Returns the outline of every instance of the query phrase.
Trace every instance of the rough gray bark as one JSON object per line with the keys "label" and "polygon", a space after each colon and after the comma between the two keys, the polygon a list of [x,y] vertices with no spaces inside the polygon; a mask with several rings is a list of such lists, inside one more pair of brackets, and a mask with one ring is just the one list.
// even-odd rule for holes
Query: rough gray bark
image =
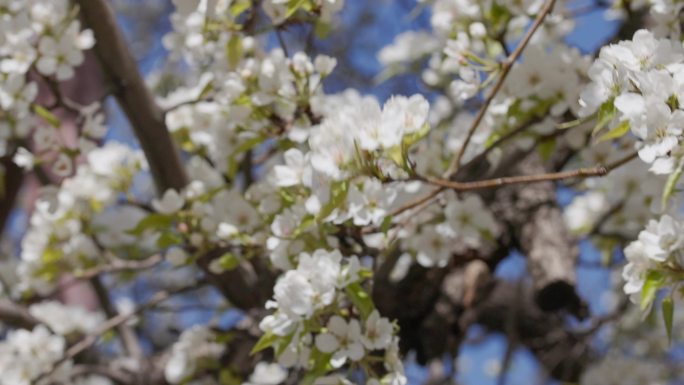
{"label": "rough gray bark", "polygon": [[[509,186],[495,191],[491,203],[495,216],[503,219],[506,228],[510,233],[511,247],[518,247],[527,258],[528,269],[534,281],[535,295],[538,304],[543,310],[552,311],[566,308],[581,316],[581,304],[574,288],[576,283],[575,266],[578,255],[576,240],[571,237],[563,219],[561,210],[557,202],[554,182],[544,182],[529,185]],[[515,174],[524,173],[530,174],[548,172],[537,153],[531,153],[517,164],[509,173]]]}

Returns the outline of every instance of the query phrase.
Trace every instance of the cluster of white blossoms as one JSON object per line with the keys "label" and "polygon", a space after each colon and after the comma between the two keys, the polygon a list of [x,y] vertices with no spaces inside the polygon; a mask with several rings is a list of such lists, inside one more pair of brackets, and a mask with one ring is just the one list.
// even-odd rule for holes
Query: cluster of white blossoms
{"label": "cluster of white blossoms", "polygon": [[[53,149],[62,155],[57,161],[63,163],[68,162],[70,171],[72,161],[68,156],[67,145],[60,143],[56,133],[59,122],[49,111],[41,107],[41,112],[37,114],[49,122],[40,122],[33,113],[34,103],[38,94],[37,83],[29,80],[28,75],[33,70],[36,74],[59,82],[72,78],[75,72],[74,68],[82,64],[84,60],[84,51],[95,45],[91,30],[82,30],[78,19],[74,14],[73,9],[68,0],[43,1],[37,0],[6,0],[0,8],[0,111],[3,117],[0,127],[0,155],[12,154],[17,150],[8,147],[8,140],[27,138],[30,133],[39,152],[48,149],[47,145],[55,145]],[[57,173],[65,167],[54,167]],[[51,159],[56,157],[53,151]]]}
{"label": "cluster of white blossoms", "polygon": [[[396,358],[398,341],[394,334],[394,326],[388,319],[380,316],[360,284],[362,269],[356,256],[349,257],[344,265],[342,255],[338,250],[330,251],[319,249],[311,253],[300,253],[297,266],[280,277],[274,288],[274,299],[266,304],[267,308],[276,310],[274,314],[264,317],[259,326],[266,333],[262,340],[273,346],[280,364],[288,368],[301,368],[309,370],[329,361],[333,372],[347,363],[360,363],[384,350],[386,374],[376,379],[399,385],[406,383],[401,362]],[[339,380],[344,377],[332,375]]]}
{"label": "cluster of white blossoms", "polygon": [[50,328],[54,333],[65,336],[69,336],[73,334],[88,334],[94,332],[104,320],[104,315],[98,312],[93,312],[79,306],[67,305],[54,301],[47,301],[34,304],[29,307],[29,313]]}
{"label": "cluster of white blossoms", "polygon": [[250,376],[248,381],[242,384],[245,385],[277,385],[283,383],[287,378],[288,373],[279,364],[260,362],[255,365],[253,373]]}
{"label": "cluster of white blossoms", "polygon": [[544,149],[543,156],[549,156],[555,148],[566,145],[578,150],[587,144],[582,130],[570,130],[558,133],[557,126],[564,122],[569,113],[576,114],[580,107],[578,100],[592,58],[565,44],[564,37],[573,29],[573,21],[564,14],[564,2],[558,2],[551,13],[547,15],[520,58],[513,66],[472,138],[466,128],[474,121],[474,116],[464,105],[476,103],[478,95],[486,96],[501,73],[501,62],[510,49],[526,30],[526,26],[542,9],[544,1],[515,2],[494,0],[484,2],[466,1],[436,1],[432,5],[431,32],[409,31],[399,35],[393,44],[384,48],[379,55],[380,62],[388,66],[388,76],[415,67],[417,63],[424,63],[422,78],[425,83],[442,93],[434,102],[432,128],[429,140],[441,142],[445,134],[448,139],[440,154],[434,151],[434,146],[425,146],[425,150],[416,152],[415,157],[418,168],[426,166],[438,176],[442,173],[443,164],[450,161],[454,153],[458,153],[468,137],[469,144],[463,157],[464,163],[486,150],[489,163],[497,164],[501,150],[487,151],[498,138],[514,135],[506,144],[527,149],[537,146]]}
{"label": "cluster of white blossoms", "polygon": [[[220,71],[221,66],[234,69],[244,50],[250,51],[257,43],[251,35],[257,31],[247,30],[247,36],[239,31],[240,22],[248,24],[258,10],[252,8],[249,3],[245,7],[245,1],[217,0],[173,0],[175,11],[171,16],[173,31],[164,38],[164,44],[175,57],[180,57],[203,70],[210,69]],[[268,0],[259,3],[275,25],[286,23],[288,18],[296,17],[297,11],[316,14],[320,23],[331,23],[333,16],[341,10],[344,5],[344,0],[307,0],[292,3],[286,0]],[[241,16],[247,15],[247,23]]]}
{"label": "cluster of white blossoms", "polygon": [[648,8],[650,19],[649,29],[658,37],[668,37],[674,40],[680,39],[683,25],[680,13],[684,8],[684,1],[680,0],[639,0],[628,3],[628,5],[619,1],[613,1],[613,7],[609,12],[610,17],[619,18],[627,18],[626,5],[633,11],[643,11]]}
{"label": "cluster of white blossoms", "polygon": [[[486,208],[481,198],[473,194],[466,195],[462,198],[457,197],[455,193],[448,193],[445,197],[445,206],[443,210],[443,221],[437,223],[434,219],[427,222],[425,217],[419,219],[414,223],[421,226],[416,232],[406,229],[406,234],[401,235],[408,249],[413,251],[419,264],[426,267],[443,267],[447,265],[453,255],[466,252],[470,249],[475,250],[486,249],[494,244],[489,242],[498,236],[499,228],[490,210]],[[439,218],[438,214],[432,218]]]}
{"label": "cluster of white blossoms", "polygon": [[192,153],[206,154],[223,174],[233,175],[246,152],[268,139],[284,134],[292,141],[300,142],[306,140],[312,117],[309,108],[303,108],[296,100],[305,100],[308,105],[311,100],[322,97],[322,79],[329,75],[336,64],[336,60],[321,54],[312,60],[300,51],[291,58],[286,57],[282,49],[276,49],[266,54],[255,45],[255,41],[246,38],[236,44],[241,44],[240,55],[236,57],[235,70],[227,73],[223,68],[204,72],[197,86],[188,89],[184,88],[175,91],[161,102],[171,110],[166,116],[166,122],[183,149]]}
{"label": "cluster of white blossoms", "polygon": [[[7,338],[0,342],[0,382],[4,385],[29,385],[42,374],[50,372],[53,368],[55,363],[61,359],[66,345],[65,337],[52,334],[44,325],[38,325],[31,331],[22,329],[9,332]],[[50,379],[58,381],[67,379],[68,373],[68,363],[53,373]]]}
{"label": "cluster of white blossoms", "polygon": [[[662,211],[661,198],[666,181],[666,177],[649,172],[646,163],[634,161],[629,163],[629,167],[619,168],[603,178],[584,181],[586,190],[584,194],[576,196],[564,211],[564,218],[570,230],[577,235],[599,236],[603,233],[630,239],[634,239],[650,219]],[[587,148],[580,152],[580,163],[585,164],[609,164],[618,160],[635,145],[634,140],[624,136],[617,144],[606,141]],[[670,204],[666,211],[675,215],[678,205]]]}
{"label": "cluster of white blossoms", "polygon": [[[210,167],[203,158],[195,157],[189,161],[188,171],[194,180],[180,192],[172,189],[166,190],[159,199],[153,199],[151,204],[154,211],[139,223],[132,232],[139,237],[156,239],[158,247],[167,248],[166,259],[174,265],[183,265],[193,260],[184,248],[191,247],[197,255],[213,248],[242,245],[253,245],[256,239],[260,239],[264,223],[256,208],[235,188],[224,185],[220,172]],[[215,259],[209,267],[212,272],[219,273],[238,260],[231,256],[230,260]],[[168,227],[172,223],[176,223],[175,227]]]}
{"label": "cluster of white blossoms", "polygon": [[[677,280],[676,273],[680,272],[684,265],[684,223],[675,219],[668,215],[664,215],[658,220],[650,220],[645,229],[639,233],[637,240],[633,241],[625,248],[624,252],[628,262],[623,271],[623,277],[626,281],[624,289],[633,301],[638,303],[640,299],[643,305],[644,297],[643,289],[646,281],[654,279],[661,281]],[[667,274],[675,274],[671,279]]]}
{"label": "cluster of white blossoms", "polygon": [[56,383],[66,385],[112,385],[112,381],[105,377],[97,375],[85,375],[71,376],[72,360],[63,361],[63,355],[67,345],[64,336],[53,334],[44,325],[39,325],[30,330],[19,329],[8,332],[6,338],[0,342],[0,385],[47,385]]}
{"label": "cluster of white blossoms", "polygon": [[216,342],[216,334],[208,328],[204,326],[194,326],[183,331],[178,340],[173,346],[171,350],[171,355],[166,364],[164,374],[167,381],[171,384],[179,384],[184,383],[195,374],[205,368],[211,367],[218,359],[225,349],[224,345]]}
{"label": "cluster of white blossoms", "polygon": [[680,143],[684,121],[684,112],[680,103],[684,98],[684,48],[681,42],[664,38],[658,39],[649,30],[638,30],[632,39],[602,48],[598,58],[592,65],[587,74],[592,81],[582,93],[580,115],[598,114],[599,124],[617,132],[631,132],[639,141],[639,157],[651,166],[650,170],[657,174],[670,174],[681,164],[682,150]]}
{"label": "cluster of white blossoms", "polygon": [[75,175],[64,180],[60,187],[48,186],[42,188],[30,219],[31,227],[22,240],[21,261],[17,269],[20,281],[13,289],[19,293],[30,290],[44,295],[52,290],[56,279],[64,272],[77,272],[104,262],[101,247],[106,247],[114,251],[118,248],[137,244],[136,239],[125,232],[146,215],[143,209],[127,206],[121,210],[112,210],[120,192],[129,190],[136,174],[147,165],[141,152],[117,142],[107,142],[105,146],[92,151],[87,155],[87,162],[79,166]]}
{"label": "cluster of white blossoms", "polygon": [[[431,32],[407,31],[397,36],[393,44],[380,51],[378,58],[392,72],[401,71],[402,66],[407,68],[409,63],[428,58],[427,68],[422,72],[423,81],[431,86],[445,89],[450,97],[459,105],[478,94],[486,86],[482,82],[485,76],[496,71],[496,56],[504,49],[501,45],[501,41],[512,41],[519,38],[532,18],[541,10],[544,0],[535,0],[519,2],[502,0],[480,1],[467,0],[454,2],[437,0],[432,5]],[[535,37],[537,43],[543,43],[551,39],[563,51],[567,50],[566,46],[558,43],[561,38],[572,30],[573,22],[564,18],[561,13],[552,13],[545,21],[544,31]],[[574,84],[571,82],[564,82],[561,77],[556,84]],[[493,14],[497,15],[495,21],[489,20]],[[547,56],[552,59],[560,56],[556,55]],[[562,3],[557,6],[562,9]],[[543,66],[548,69],[553,66]],[[504,40],[499,39],[500,34]],[[528,89],[524,87],[517,90]]]}

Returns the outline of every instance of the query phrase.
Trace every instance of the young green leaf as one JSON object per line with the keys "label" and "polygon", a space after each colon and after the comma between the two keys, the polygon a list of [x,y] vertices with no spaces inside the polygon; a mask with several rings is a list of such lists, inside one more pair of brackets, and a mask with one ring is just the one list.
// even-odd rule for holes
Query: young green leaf
{"label": "young green leaf", "polygon": [[628,120],[623,121],[615,127],[611,129],[607,132],[599,137],[595,142],[598,143],[610,140],[619,138],[625,135],[630,129],[630,124]]}
{"label": "young green leaf", "polygon": [[266,332],[257,342],[254,346],[250,352],[250,355],[253,355],[274,345],[278,341],[280,337],[270,332]]}
{"label": "young green leaf", "polygon": [[372,299],[369,295],[358,282],[348,285],[346,288],[346,293],[352,302],[359,311],[363,319],[365,320],[375,308]]}
{"label": "young green leaf", "polygon": [[34,103],[33,108],[34,112],[40,117],[55,128],[60,128],[60,121],[58,117],[54,115],[51,111],[39,105],[35,104]]}
{"label": "young green leaf", "polygon": [[150,230],[161,230],[169,228],[173,224],[174,217],[170,215],[155,213],[153,213],[139,221],[137,225],[132,229],[125,231],[130,234],[138,236],[142,235],[145,231]]}
{"label": "young green leaf", "polygon": [[664,282],[664,275],[658,271],[652,270],[647,273],[645,281],[643,286],[640,304],[641,311],[646,311],[651,305],[655,299],[658,290],[660,289]]}
{"label": "young green leaf", "polygon": [[592,132],[592,137],[596,136],[605,126],[611,122],[617,113],[617,110],[614,105],[614,100],[610,99],[602,104],[599,109],[598,114],[598,119],[597,123]]}
{"label": "young green leaf", "polygon": [[664,210],[670,197],[675,190],[677,184],[681,177],[684,170],[684,159],[680,159],[678,162],[678,165],[674,172],[670,174],[664,188],[661,200],[661,205]]}

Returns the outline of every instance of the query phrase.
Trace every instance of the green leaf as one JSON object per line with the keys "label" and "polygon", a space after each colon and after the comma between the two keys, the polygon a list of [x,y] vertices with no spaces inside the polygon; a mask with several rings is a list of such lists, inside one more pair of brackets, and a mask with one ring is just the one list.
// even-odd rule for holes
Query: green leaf
{"label": "green leaf", "polygon": [[287,19],[294,15],[300,8],[304,7],[305,3],[309,0],[290,0],[288,3],[287,8],[287,12],[285,16],[285,19]]}
{"label": "green leaf", "polygon": [[157,230],[168,229],[172,224],[174,220],[174,217],[170,215],[155,213],[153,213],[139,221],[137,225],[132,229],[125,231],[130,234],[138,236],[142,235],[145,231],[152,230]]}
{"label": "green leaf", "polygon": [[404,166],[404,153],[401,146],[397,145],[387,150],[386,151],[387,156],[399,166],[402,167]]}
{"label": "green leaf", "polygon": [[375,308],[374,304],[371,297],[369,295],[357,281],[347,286],[345,290],[347,295],[355,306],[359,311],[363,319],[365,320]]}
{"label": "green leaf", "polygon": [[235,175],[239,167],[239,162],[236,160],[237,156],[250,150],[256,147],[264,141],[266,137],[261,135],[257,135],[244,141],[233,150],[228,160],[228,176],[232,179]]}
{"label": "green leaf", "polygon": [[607,132],[599,137],[595,142],[598,143],[610,140],[619,138],[625,135],[630,129],[630,124],[628,120],[623,121],[615,127],[611,129]]}
{"label": "green leaf", "polygon": [[348,181],[338,181],[332,183],[331,188],[329,201],[323,206],[317,216],[317,220],[322,220],[329,216],[335,209],[339,207],[345,202],[348,191],[349,184]]}
{"label": "green leaf", "polygon": [[545,161],[549,160],[553,154],[555,149],[556,149],[556,141],[555,139],[551,139],[549,140],[545,140],[539,143],[537,149],[542,159]]}
{"label": "green leaf", "polygon": [[678,165],[674,172],[670,174],[664,188],[661,200],[662,209],[665,209],[668,201],[673,192],[675,191],[676,185],[680,179],[684,170],[684,158],[678,160]]}
{"label": "green leaf", "polygon": [[642,290],[640,305],[641,310],[643,311],[649,308],[655,299],[657,292],[661,287],[665,281],[664,276],[660,271],[652,270],[647,273],[644,284]]}
{"label": "green leaf", "polygon": [[312,369],[308,371],[300,383],[302,385],[312,385],[319,377],[334,369],[330,363],[330,359],[332,358],[332,353],[324,353],[314,350],[313,353],[315,360],[315,362]]}
{"label": "green leaf", "polygon": [[274,345],[281,337],[270,332],[267,332],[259,339],[250,352],[250,355],[253,355]]}
{"label": "green leaf", "polygon": [[386,236],[390,228],[391,228],[393,217],[392,215],[387,215],[383,220],[381,224],[380,229],[383,233]]}
{"label": "green leaf", "polygon": [[232,16],[237,17],[252,6],[251,0],[236,0],[230,7],[230,11],[232,15]]}
{"label": "green leaf", "polygon": [[240,259],[233,254],[231,253],[226,253],[219,257],[219,263],[221,268],[225,271],[231,270],[237,267],[240,263]]}
{"label": "green leaf", "polygon": [[295,331],[284,337],[283,338],[275,352],[275,356],[278,357],[285,351],[292,341],[296,333],[296,331]]}
{"label": "green leaf", "polygon": [[576,127],[586,122],[591,118],[595,117],[596,113],[593,114],[585,117],[583,117],[570,121],[559,124],[556,127],[561,130],[564,130]]}
{"label": "green leaf", "polygon": [[242,379],[234,374],[233,373],[230,369],[225,368],[220,370],[219,375],[219,383],[222,385],[238,385],[242,384]]}
{"label": "green leaf", "polygon": [[615,99],[611,98],[600,106],[598,113],[598,119],[597,123],[592,132],[592,137],[597,135],[604,127],[612,121],[616,114],[617,110],[614,105],[614,100]]}
{"label": "green leaf", "polygon": [[182,243],[183,241],[182,237],[176,233],[171,231],[165,231],[160,236],[157,241],[157,246],[160,248],[165,249],[171,246],[177,245]]}
{"label": "green leaf", "polygon": [[226,52],[229,66],[231,69],[235,69],[240,61],[242,57],[242,44],[241,39],[239,34],[233,34],[230,38],[227,44],[226,48]]}
{"label": "green leaf", "polygon": [[61,124],[59,118],[52,113],[52,112],[45,108],[39,105],[35,104],[33,106],[33,111],[44,120],[55,128],[59,128]]}
{"label": "green leaf", "polygon": [[332,24],[328,22],[324,22],[319,20],[317,20],[314,27],[314,32],[316,36],[316,37],[322,40],[327,38],[332,30]]}
{"label": "green leaf", "polygon": [[429,132],[431,127],[428,122],[421,127],[419,131],[412,133],[403,137],[403,146],[408,147],[416,143],[425,137]]}
{"label": "green leaf", "polygon": [[674,305],[672,297],[667,297],[662,301],[661,308],[663,318],[665,325],[668,338],[668,343],[671,344],[672,342],[672,333],[673,321]]}
{"label": "green leaf", "polygon": [[315,222],[315,218],[311,215],[306,215],[302,220],[302,221],[298,226],[293,233],[293,237],[295,237],[295,238],[299,236]]}
{"label": "green leaf", "polygon": [[42,262],[46,264],[55,263],[62,259],[64,255],[64,253],[60,250],[52,248],[47,248],[43,253],[42,258]]}

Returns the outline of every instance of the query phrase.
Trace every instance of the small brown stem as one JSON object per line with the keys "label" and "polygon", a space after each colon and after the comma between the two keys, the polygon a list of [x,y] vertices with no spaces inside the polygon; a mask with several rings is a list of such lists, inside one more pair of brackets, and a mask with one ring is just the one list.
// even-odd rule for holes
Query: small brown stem
{"label": "small brown stem", "polygon": [[545,18],[552,10],[557,0],[548,0],[539,12],[531,27],[523,37],[520,43],[512,53],[502,62],[499,76],[491,91],[486,98],[469,129],[463,144],[453,159],[444,175],[445,178],[450,178],[459,168],[463,157],[471,139],[485,115],[489,106],[502,87],[514,64],[521,55],[524,50],[535,33],[542,24]]}

